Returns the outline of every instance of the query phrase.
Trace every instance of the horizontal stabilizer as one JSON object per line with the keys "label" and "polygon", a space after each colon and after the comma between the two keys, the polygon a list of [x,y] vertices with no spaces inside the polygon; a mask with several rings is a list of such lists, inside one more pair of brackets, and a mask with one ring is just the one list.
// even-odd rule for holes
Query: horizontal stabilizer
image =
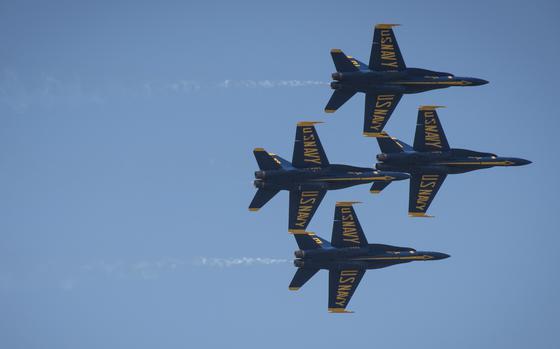
{"label": "horizontal stabilizer", "polygon": [[256,160],[258,164],[260,170],[276,170],[281,168],[281,163],[262,148],[255,148],[253,151]]}
{"label": "horizontal stabilizer", "polygon": [[258,189],[251,203],[250,202],[249,210],[252,211],[257,211],[262,207],[276,195],[279,191],[279,190],[262,189]]}
{"label": "horizontal stabilizer", "polygon": [[376,138],[379,146],[382,153],[390,154],[395,153],[399,153],[404,151],[408,151],[412,150],[412,147],[394,137],[389,136],[386,132],[382,132],[381,136]]}
{"label": "horizontal stabilizer", "polygon": [[335,90],[332,95],[325,108],[325,112],[329,113],[333,113],[337,110],[351,98],[355,95],[356,92],[347,91],[341,90]]}
{"label": "horizontal stabilizer", "polygon": [[359,71],[359,63],[354,64],[340,49],[331,49],[331,55],[337,72],[354,72]]}
{"label": "horizontal stabilizer", "polygon": [[297,244],[300,250],[309,250],[325,248],[330,248],[331,246],[329,242],[315,235],[315,233],[303,231],[293,230],[289,232],[294,235]]}
{"label": "horizontal stabilizer", "polygon": [[370,189],[370,192],[374,194],[378,194],[379,193],[388,186],[391,182],[392,181],[377,181],[373,183]]}
{"label": "horizontal stabilizer", "polygon": [[319,271],[319,269],[303,268],[298,268],[289,286],[290,291],[291,290],[297,290],[300,288],[309,280]]}

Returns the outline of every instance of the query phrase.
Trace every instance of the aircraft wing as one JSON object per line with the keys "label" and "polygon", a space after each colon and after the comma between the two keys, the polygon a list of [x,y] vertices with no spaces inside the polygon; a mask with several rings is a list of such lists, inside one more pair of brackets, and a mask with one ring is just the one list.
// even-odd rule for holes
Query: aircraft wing
{"label": "aircraft wing", "polygon": [[409,204],[409,216],[418,217],[430,217],[426,213],[430,205],[447,176],[444,174],[431,174],[423,173],[421,174],[412,174],[410,181]]}
{"label": "aircraft wing", "polygon": [[365,236],[354,209],[352,205],[356,202],[337,202],[335,208],[333,228],[332,232],[331,245],[336,248],[355,247],[363,247],[368,245],[368,242]]}
{"label": "aircraft wing", "polygon": [[332,269],[329,272],[329,303],[328,308],[329,312],[338,313],[349,313],[346,308],[365,272],[363,269],[344,269],[340,270]]}
{"label": "aircraft wing", "polygon": [[436,111],[441,106],[421,106],[419,109],[415,137],[413,147],[415,151],[423,152],[438,151],[449,151],[450,148],[442,126]]}
{"label": "aircraft wing", "polygon": [[375,27],[373,40],[369,64],[369,69],[376,71],[401,71],[406,69],[406,67],[395,36],[392,27],[397,26],[394,24],[377,24]]}
{"label": "aircraft wing", "polygon": [[310,189],[304,187],[299,190],[294,190],[290,191],[289,206],[289,232],[299,232],[304,231],[311,220],[326,193],[326,190]]}
{"label": "aircraft wing", "polygon": [[365,100],[364,120],[363,135],[371,137],[378,137],[382,136],[382,131],[389,119],[402,96],[402,94],[385,93],[366,93]]}
{"label": "aircraft wing", "polygon": [[292,162],[292,165],[297,168],[323,167],[329,165],[329,162],[327,158],[314,125],[320,122],[299,122],[297,125]]}

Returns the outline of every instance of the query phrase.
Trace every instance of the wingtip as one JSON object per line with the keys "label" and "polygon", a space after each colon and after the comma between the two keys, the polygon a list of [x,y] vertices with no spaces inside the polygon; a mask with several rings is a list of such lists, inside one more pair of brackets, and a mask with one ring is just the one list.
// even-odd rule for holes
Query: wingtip
{"label": "wingtip", "polygon": [[418,212],[410,212],[408,213],[409,217],[427,218],[434,218],[434,216],[428,215],[424,213]]}
{"label": "wingtip", "polygon": [[367,137],[376,138],[386,138],[389,136],[384,132],[363,132],[363,136]]}
{"label": "wingtip", "polygon": [[370,190],[370,193],[374,194],[378,194],[382,192],[379,190]]}
{"label": "wingtip", "polygon": [[300,287],[289,287],[289,290],[292,291],[296,291],[300,289]]}
{"label": "wingtip", "polygon": [[330,53],[342,53],[342,50],[337,48],[334,48],[330,50]]}
{"label": "wingtip", "polygon": [[375,29],[391,29],[393,27],[397,27],[402,25],[400,24],[388,24],[380,23],[375,25]]}
{"label": "wingtip", "polygon": [[253,152],[258,152],[265,151],[264,148],[258,147],[256,148],[255,149],[254,147]]}
{"label": "wingtip", "polygon": [[349,311],[343,308],[328,308],[329,313],[354,313],[353,311]]}
{"label": "wingtip", "polygon": [[441,108],[446,108],[446,106],[436,105],[424,105],[419,107],[419,110],[423,111],[428,110],[433,110]]}
{"label": "wingtip", "polygon": [[314,235],[314,233],[308,232],[303,229],[288,229],[288,233],[290,234],[297,235]]}
{"label": "wingtip", "polygon": [[249,209],[248,207],[249,211],[254,212],[259,211],[260,208],[249,207]]}
{"label": "wingtip", "polygon": [[330,109],[326,109],[325,107],[324,112],[327,113],[333,113],[337,110]]}
{"label": "wingtip", "polygon": [[363,202],[357,201],[338,201],[340,202],[336,202],[335,206],[338,207],[348,207],[353,205],[354,204],[360,204]]}
{"label": "wingtip", "polygon": [[297,126],[312,126],[316,124],[321,124],[325,122],[319,121],[302,121],[297,123]]}

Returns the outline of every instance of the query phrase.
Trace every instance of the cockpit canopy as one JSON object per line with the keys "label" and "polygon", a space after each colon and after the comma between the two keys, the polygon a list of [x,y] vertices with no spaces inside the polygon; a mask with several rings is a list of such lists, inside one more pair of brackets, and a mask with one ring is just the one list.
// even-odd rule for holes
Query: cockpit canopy
{"label": "cockpit canopy", "polygon": [[476,158],[485,157],[497,157],[497,155],[492,153],[479,152],[465,149],[452,149],[451,152],[453,157],[472,157]]}
{"label": "cockpit canopy", "polygon": [[401,247],[389,245],[379,244],[371,244],[369,247],[371,252],[372,251],[376,251],[382,252],[380,251],[387,252],[416,252],[416,250],[412,248],[408,247]]}
{"label": "cockpit canopy", "polygon": [[432,78],[436,79],[439,78],[446,77],[450,79],[454,77],[454,75],[450,73],[444,72],[438,72],[424,69],[416,68],[408,68],[407,71],[410,74],[414,76],[419,76],[427,78]]}

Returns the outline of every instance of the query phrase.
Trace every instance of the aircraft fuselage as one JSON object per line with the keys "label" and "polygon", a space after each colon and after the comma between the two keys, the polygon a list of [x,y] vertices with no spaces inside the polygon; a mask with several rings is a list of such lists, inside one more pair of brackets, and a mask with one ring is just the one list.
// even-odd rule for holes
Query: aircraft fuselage
{"label": "aircraft fuselage", "polygon": [[379,162],[375,165],[377,169],[383,171],[397,171],[410,173],[457,174],[497,166],[519,166],[528,164],[530,161],[524,159],[508,157],[499,157],[493,154],[476,152],[468,150],[458,149],[451,149],[450,151],[444,152],[407,152],[387,154],[384,153],[376,155]]}
{"label": "aircraft fuselage", "polygon": [[300,186],[304,185],[308,188],[316,187],[318,189],[332,190],[345,188],[361,184],[369,183],[375,181],[387,181],[400,180],[409,178],[408,174],[381,171],[370,168],[365,168],[342,165],[331,165],[326,167],[304,168],[281,169],[277,170],[256,171],[254,184],[257,188],[277,190],[298,190]]}
{"label": "aircraft fuselage", "polygon": [[360,248],[355,247],[343,248],[329,248],[309,250],[298,250],[294,252],[295,256],[294,265],[298,267],[321,269],[378,269],[387,267],[392,265],[406,263],[413,261],[437,260],[450,257],[447,254],[436,252],[417,251],[411,248],[376,244],[370,244],[366,247]]}
{"label": "aircraft fuselage", "polygon": [[366,93],[370,92],[377,93],[382,92],[400,94],[410,94],[423,92],[435,89],[440,89],[455,86],[476,86],[485,84],[488,82],[481,79],[465,77],[456,77],[452,74],[415,68],[409,68],[402,71],[379,72],[370,70],[353,72],[338,72],[331,74],[334,81],[330,84],[332,89]]}

